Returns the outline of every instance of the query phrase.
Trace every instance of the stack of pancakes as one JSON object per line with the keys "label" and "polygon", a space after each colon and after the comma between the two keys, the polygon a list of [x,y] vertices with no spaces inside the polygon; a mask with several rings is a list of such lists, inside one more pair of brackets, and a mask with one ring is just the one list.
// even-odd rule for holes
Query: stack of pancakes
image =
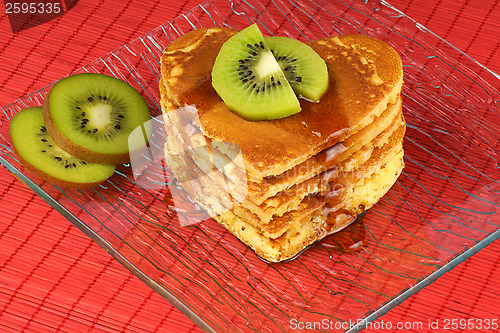
{"label": "stack of pancakes", "polygon": [[[373,206],[393,185],[404,166],[402,144],[405,128],[400,95],[403,79],[401,60],[395,50],[380,40],[362,35],[346,35],[307,42],[326,62],[329,74],[329,89],[317,104],[301,99],[302,112],[286,118],[254,122],[245,120],[229,110],[211,86],[211,70],[220,47],[236,30],[216,27],[196,30],[176,39],[164,52],[161,62],[162,77],[160,81],[161,101],[167,135],[165,150],[166,160],[177,178],[190,180],[187,191],[212,217],[264,259],[273,262],[282,261],[293,257],[313,242],[342,229],[351,223],[357,215]],[[218,163],[229,166],[224,173],[211,172]],[[190,111],[180,115],[179,108]],[[234,163],[239,157],[242,163]]]}

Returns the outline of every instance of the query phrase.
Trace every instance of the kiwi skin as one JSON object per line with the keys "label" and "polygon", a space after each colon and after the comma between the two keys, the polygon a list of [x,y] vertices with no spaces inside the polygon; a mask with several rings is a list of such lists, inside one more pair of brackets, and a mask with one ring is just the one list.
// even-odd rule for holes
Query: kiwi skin
{"label": "kiwi skin", "polygon": [[128,163],[130,160],[130,156],[129,152],[121,154],[106,154],[93,151],[87,149],[76,145],[64,136],[57,128],[50,114],[49,98],[44,98],[43,109],[43,114],[46,127],[55,143],[61,148],[70,154],[78,158],[94,163],[113,165]]}

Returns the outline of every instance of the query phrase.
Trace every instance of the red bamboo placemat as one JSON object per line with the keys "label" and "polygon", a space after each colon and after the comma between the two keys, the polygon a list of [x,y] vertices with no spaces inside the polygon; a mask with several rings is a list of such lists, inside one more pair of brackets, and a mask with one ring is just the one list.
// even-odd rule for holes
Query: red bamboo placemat
{"label": "red bamboo placemat", "polygon": [[[0,256],[0,328],[4,331],[111,331],[180,332],[199,331],[185,316],[136,278],[78,230],[2,168],[0,172],[0,241],[2,252]],[[36,27],[13,33],[7,15],[0,16],[1,89],[0,104],[6,104],[46,85],[167,21],[199,3],[195,1],[164,3],[157,1],[136,1],[93,0],[83,3],[79,2],[65,14]],[[404,330],[425,332],[429,321],[452,319],[483,319],[499,317],[498,303],[499,241],[497,241],[422,291],[380,318],[377,322],[423,322],[423,329]],[[392,4],[495,71],[500,73],[498,36],[500,16],[500,6],[494,1],[391,1]],[[370,331],[381,331],[375,326]]]}

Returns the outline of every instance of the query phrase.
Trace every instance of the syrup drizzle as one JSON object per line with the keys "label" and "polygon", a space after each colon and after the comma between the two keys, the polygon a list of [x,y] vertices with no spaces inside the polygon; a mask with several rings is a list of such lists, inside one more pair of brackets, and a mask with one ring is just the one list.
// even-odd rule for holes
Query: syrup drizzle
{"label": "syrup drizzle", "polygon": [[170,192],[170,191],[165,194],[163,201],[165,205],[169,211],[175,212],[175,208],[174,201]]}
{"label": "syrup drizzle", "polygon": [[[366,244],[366,231],[364,221],[364,219],[366,212],[363,212],[356,217],[342,230],[332,233],[308,246],[291,258],[280,262],[281,263],[289,262],[297,258],[305,251],[312,247],[323,248],[329,251],[333,251],[343,253],[348,253],[356,251]],[[183,198],[188,206],[180,209],[175,207],[173,199],[169,191],[164,197],[164,203],[167,208],[169,217],[177,218],[177,214],[182,214],[184,218],[190,219],[194,218],[200,220],[202,210],[191,202],[186,198]],[[261,260],[270,264],[276,264],[258,256],[257,257]],[[328,218],[334,218],[335,214],[328,214]]]}
{"label": "syrup drizzle", "polygon": [[313,246],[344,253],[353,252],[359,250],[366,242],[366,231],[364,221],[365,211],[359,215],[345,228],[339,231],[329,235],[313,244]]}
{"label": "syrup drizzle", "polygon": [[[348,253],[356,251],[366,244],[366,231],[364,221],[365,211],[353,219],[352,221],[348,226],[341,230],[331,234],[315,242],[302,250],[293,257],[279,262],[280,263],[284,263],[292,261],[299,257],[304,252],[312,247],[323,248],[332,251],[343,253]],[[256,256],[262,261],[269,264],[276,264],[265,259],[259,256]]]}

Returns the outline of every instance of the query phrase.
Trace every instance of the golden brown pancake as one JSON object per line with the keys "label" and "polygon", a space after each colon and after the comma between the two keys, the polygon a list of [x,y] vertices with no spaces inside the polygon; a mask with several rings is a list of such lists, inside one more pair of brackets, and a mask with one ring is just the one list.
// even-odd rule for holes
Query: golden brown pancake
{"label": "golden brown pancake", "polygon": [[[246,120],[229,110],[211,86],[211,70],[218,51],[222,45],[235,31],[224,28],[210,28],[197,30],[180,37],[166,49],[161,61],[162,78],[167,94],[175,105],[193,104],[197,107],[203,132],[209,138],[214,141],[231,142],[239,146],[244,156],[247,171],[251,178],[257,179],[272,175],[277,175],[306,160],[320,151],[344,139],[369,123],[384,110],[389,102],[394,102],[400,93],[402,81],[402,65],[396,52],[384,42],[360,35],[361,41],[370,40],[373,53],[380,56],[369,59],[362,58],[359,52],[351,46],[343,44],[344,37],[336,37],[310,42],[310,46],[327,61],[331,86],[318,104],[301,100],[302,111],[295,115],[283,119],[255,122]],[[347,42],[354,43],[353,38],[346,38]],[[373,66],[370,61],[379,66]],[[384,59],[391,59],[387,63]]]}
{"label": "golden brown pancake", "polygon": [[[287,118],[253,122],[244,119],[229,110],[212,87],[210,74],[219,49],[236,31],[231,29],[214,27],[193,31],[175,40],[164,52],[161,62],[162,77],[160,81],[161,103],[167,135],[166,159],[177,177],[194,179],[189,186],[194,200],[217,220],[264,259],[275,262],[293,257],[313,242],[348,225],[356,215],[373,206],[388,190],[396,180],[404,166],[402,144],[405,128],[401,107],[402,65],[399,56],[389,45],[377,39],[361,35],[347,35],[312,41],[308,43],[326,62],[330,80],[328,90],[318,103],[300,100],[302,111]],[[231,161],[236,155],[231,145],[216,146],[217,142],[232,143],[243,160],[240,166],[232,166],[226,175],[210,173],[215,161]],[[197,119],[191,124],[191,116],[176,116],[177,108],[187,106]],[[246,192],[231,192],[227,190],[228,178],[240,180],[233,187],[244,187]],[[210,148],[186,149],[193,146]]]}
{"label": "golden brown pancake", "polygon": [[[246,199],[236,206],[235,209],[241,212],[246,212],[255,216],[259,224],[266,224],[270,222],[274,216],[281,216],[287,212],[296,208],[307,195],[317,193],[325,182],[329,182],[337,179],[340,171],[344,173],[351,173],[363,166],[375,153],[381,149],[389,150],[394,145],[401,141],[404,134],[404,121],[401,116],[401,103],[396,103],[393,108],[397,111],[398,117],[392,121],[386,129],[367,144],[350,153],[345,159],[339,159],[336,164],[324,163],[318,166],[320,158],[316,156],[307,161],[307,170],[314,168],[318,170],[314,176],[305,180],[295,177],[290,181],[285,184],[286,188],[269,197],[259,204],[252,200],[252,190],[250,187]],[[212,182],[203,186],[206,188],[214,188],[220,184]],[[258,184],[253,182],[254,190],[258,191]],[[261,184],[266,188],[270,186],[268,182]],[[286,174],[295,176],[295,172],[290,172]],[[289,176],[288,181],[293,177]]]}
{"label": "golden brown pancake", "polygon": [[[338,196],[342,196],[343,200],[347,200],[344,195],[356,184],[376,171],[378,167],[399,154],[402,149],[401,141],[404,134],[404,126],[400,120],[400,125],[384,140],[384,144],[373,149],[366,161],[356,161],[359,157],[355,154],[332,170],[325,171],[309,181],[310,184],[314,179],[314,185],[309,187],[309,191],[305,191],[297,195],[299,191],[293,188],[287,193],[280,193],[276,199],[283,202],[276,208],[287,207],[279,213],[272,209],[266,209],[266,212],[270,212],[269,219],[265,221],[259,213],[245,201],[237,204],[230,208],[235,215],[245,222],[256,227],[267,237],[276,238],[285,232],[294,220],[299,219],[324,206],[329,200],[320,200],[318,197],[332,192],[328,190],[335,188]],[[368,195],[355,205],[344,203],[342,208],[353,212],[360,213],[366,208],[372,206],[375,202]],[[200,184],[199,191],[205,191],[210,192],[219,186],[216,179],[205,178]],[[209,193],[203,193],[201,197],[208,197]],[[350,165],[356,164],[356,168],[351,170]],[[304,182],[294,186],[304,185]],[[221,191],[221,198],[225,192]],[[387,181],[393,182],[395,180],[391,179]],[[364,208],[358,211],[360,206]]]}
{"label": "golden brown pancake", "polygon": [[[256,227],[246,222],[229,210],[213,218],[224,226],[232,233],[256,252],[262,258],[271,262],[277,262],[289,259],[295,256],[315,241],[321,239],[329,234],[340,231],[352,221],[357,215],[342,209],[327,213],[329,219],[325,219],[325,209],[317,209],[301,220],[294,220],[285,232],[278,238],[267,237]],[[356,184],[350,191],[350,196],[346,195],[346,199],[351,202],[376,202],[385,194],[397,179],[403,167],[403,150],[390,161],[380,166],[378,171],[373,173],[371,177]],[[367,205],[366,209],[372,207]]]}

